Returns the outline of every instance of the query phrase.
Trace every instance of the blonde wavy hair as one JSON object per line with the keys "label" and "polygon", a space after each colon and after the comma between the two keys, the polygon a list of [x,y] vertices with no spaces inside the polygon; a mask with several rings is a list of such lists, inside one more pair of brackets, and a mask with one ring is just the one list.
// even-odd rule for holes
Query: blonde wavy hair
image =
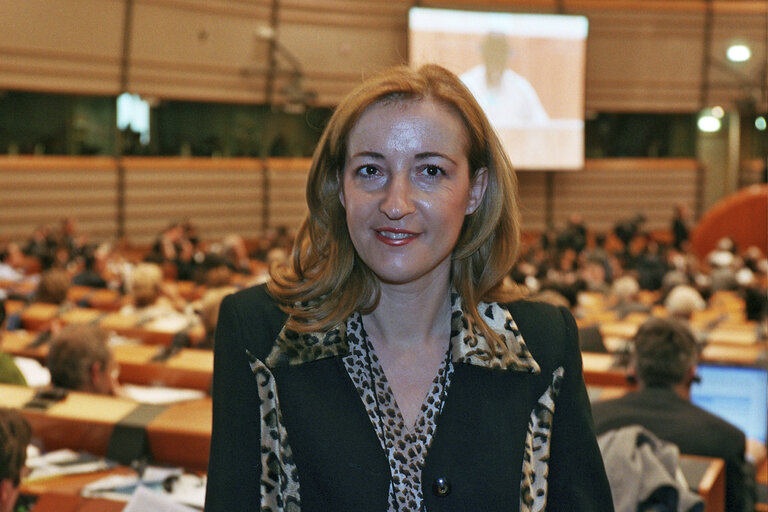
{"label": "blonde wavy hair", "polygon": [[477,310],[478,301],[505,301],[515,299],[517,294],[503,284],[517,257],[520,233],[516,175],[499,139],[476,100],[455,74],[439,66],[431,64],[415,70],[405,66],[394,67],[365,81],[357,87],[339,104],[324,131],[314,153],[306,188],[308,213],[297,233],[291,260],[287,265],[276,265],[271,268],[268,289],[289,316],[286,327],[299,332],[326,330],[343,321],[356,310],[366,314],[374,310],[378,302],[380,290],[377,278],[356,253],[349,235],[345,212],[339,198],[343,171],[347,157],[348,137],[361,115],[374,104],[388,104],[411,101],[431,100],[456,113],[464,123],[468,138],[467,156],[472,180],[480,169],[487,169],[488,181],[484,197],[476,211],[466,217],[452,257],[452,284],[461,297],[468,320],[477,326],[497,352],[504,353],[504,343],[484,322]]}

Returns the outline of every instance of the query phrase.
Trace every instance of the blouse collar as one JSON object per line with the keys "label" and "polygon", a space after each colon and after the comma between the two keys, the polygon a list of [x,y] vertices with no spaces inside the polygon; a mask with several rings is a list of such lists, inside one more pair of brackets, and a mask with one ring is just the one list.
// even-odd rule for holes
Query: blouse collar
{"label": "blouse collar", "polygon": [[[495,302],[478,304],[478,310],[491,330],[501,337],[508,349],[507,354],[499,355],[492,351],[488,342],[476,325],[471,324],[471,318],[464,313],[459,295],[454,292],[451,297],[452,303],[451,326],[451,358],[454,363],[463,363],[491,369],[506,369],[536,374],[540,372],[540,368],[528,349],[518,328],[508,309]],[[343,357],[349,353],[349,345],[346,334],[350,326],[350,322],[360,322],[362,316],[357,312],[343,322],[326,331],[302,333],[283,328],[264,364],[271,368],[301,364],[331,357]]]}

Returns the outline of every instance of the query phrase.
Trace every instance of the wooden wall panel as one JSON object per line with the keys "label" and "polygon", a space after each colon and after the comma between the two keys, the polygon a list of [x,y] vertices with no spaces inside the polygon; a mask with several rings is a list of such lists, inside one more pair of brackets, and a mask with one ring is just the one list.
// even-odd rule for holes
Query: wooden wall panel
{"label": "wooden wall panel", "polygon": [[60,220],[66,217],[78,218],[80,230],[98,240],[111,239],[117,230],[116,209],[116,174],[113,160],[104,158],[86,159],[72,158],[0,157],[0,178],[3,184],[0,188],[0,239],[25,241],[37,226],[49,224],[57,228]]}
{"label": "wooden wall panel", "polygon": [[[316,104],[333,105],[367,73],[407,60],[407,10],[413,5],[526,12],[585,14],[590,20],[586,86],[586,109],[598,111],[694,111],[701,108],[706,0],[644,2],[635,0],[434,0],[423,2],[408,0],[282,0],[279,5],[276,39],[299,63],[304,75],[304,88],[317,93]],[[255,103],[266,102],[269,42],[257,35],[270,26],[272,0],[134,0],[127,77],[131,91],[158,98]],[[114,95],[119,91],[126,0],[0,0],[0,88]],[[768,4],[761,0],[713,0],[712,45],[713,64],[708,75],[708,102],[729,104],[750,90],[739,77],[754,77],[764,59],[764,18]],[[724,48],[737,37],[751,43],[756,53],[750,64],[725,65]],[[293,69],[289,59],[278,54],[274,101],[285,101],[284,90]]]}
{"label": "wooden wall panel", "polygon": [[610,230],[617,220],[626,219],[641,213],[646,217],[645,227],[650,230],[669,229],[675,203],[683,203],[693,214],[698,196],[697,181],[700,170],[693,159],[668,159],[664,160],[642,159],[588,160],[584,171],[557,174],[554,185],[553,220],[556,228],[563,228],[570,214],[576,212],[581,214],[588,226],[600,231]]}
{"label": "wooden wall panel", "polygon": [[[269,159],[127,158],[123,160],[125,183],[125,235],[130,243],[146,245],[170,222],[188,219],[196,225],[203,239],[216,241],[233,232],[254,239],[264,227],[285,226],[294,231],[306,215],[305,188],[310,159]],[[699,192],[697,185],[699,171],[695,160],[611,159],[605,160],[588,160],[585,170],[559,173],[518,172],[523,231],[540,232],[547,228],[547,219],[551,217],[556,228],[562,228],[571,213],[580,212],[591,229],[609,230],[617,220],[627,218],[641,212],[647,216],[646,228],[668,229],[674,203],[682,202],[693,214]],[[79,220],[81,231],[99,240],[113,240],[117,233],[118,187],[116,162],[107,158],[14,157],[0,159],[0,176],[6,185],[0,191],[0,240],[24,240],[38,224],[58,222],[62,217],[73,216]],[[552,186],[551,204],[547,198],[547,186]]]}
{"label": "wooden wall panel", "polygon": [[183,2],[163,0],[136,0],[130,56],[129,88],[138,93],[161,98],[203,98],[210,100],[257,103],[265,101],[265,82],[268,54],[268,44],[255,38],[256,28],[269,24],[270,1],[228,2],[218,0],[204,2],[189,0]]}
{"label": "wooden wall panel", "polygon": [[546,228],[547,213],[546,190],[546,186],[547,175],[543,172],[538,172],[526,171],[517,173],[518,179],[518,199],[520,207],[522,223],[522,229],[526,231],[543,232]]}
{"label": "wooden wall panel", "polygon": [[75,1],[71,0],[26,0],[22,2],[11,0],[1,0],[0,5],[0,87],[10,89],[116,95],[119,90],[119,68],[121,51],[124,4],[124,0]]}
{"label": "wooden wall panel", "polygon": [[137,159],[126,159],[126,191],[125,198],[126,222],[125,231],[128,238],[132,243],[145,244],[151,242],[162,229],[171,222],[188,219],[197,227],[203,239],[220,239],[229,233],[237,233],[249,238],[256,237],[262,228],[262,175],[259,161],[248,159],[216,160],[200,159]]}
{"label": "wooden wall panel", "polygon": [[311,161],[307,159],[272,159],[267,162],[269,186],[269,225],[274,227],[281,226],[286,226],[293,230],[297,228],[306,215],[307,209],[305,198],[306,181]]}

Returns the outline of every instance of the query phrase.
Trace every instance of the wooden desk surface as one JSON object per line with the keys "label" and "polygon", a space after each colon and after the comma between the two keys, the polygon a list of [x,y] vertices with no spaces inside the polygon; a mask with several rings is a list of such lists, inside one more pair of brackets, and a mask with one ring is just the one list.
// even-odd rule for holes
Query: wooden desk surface
{"label": "wooden desk surface", "polygon": [[[0,406],[19,408],[32,425],[33,435],[41,440],[46,450],[65,448],[93,453],[102,456],[106,455],[110,440],[116,425],[134,413],[144,410],[141,405],[125,399],[75,392],[70,392],[65,399],[45,409],[24,407],[34,396],[34,389],[0,384]],[[207,468],[208,455],[210,444],[212,416],[212,402],[209,398],[163,406],[159,406],[159,413],[149,419],[143,428],[147,435],[150,453],[157,463],[176,465],[192,470],[203,471]]]}
{"label": "wooden desk surface", "polygon": [[[112,347],[113,354],[120,367],[119,382],[144,385],[160,385],[168,387],[188,388],[207,392],[211,386],[213,367],[213,352],[209,350],[193,349],[183,349],[163,361],[153,361],[163,348],[156,345],[125,344]],[[3,332],[0,341],[0,348],[11,355],[33,358],[45,364],[48,351],[48,343],[33,348],[29,346],[38,334],[19,330]]]}
{"label": "wooden desk surface", "polygon": [[118,291],[109,289],[74,285],[68,289],[67,298],[73,303],[86,307],[90,307],[104,311],[118,311],[122,306],[124,302],[122,295]]}
{"label": "wooden desk surface", "polygon": [[121,512],[126,506],[125,502],[114,501],[101,498],[87,498],[71,494],[51,493],[47,493],[40,496],[34,505],[34,512]]}
{"label": "wooden desk surface", "polygon": [[768,346],[764,343],[757,343],[749,345],[745,345],[710,343],[705,346],[700,356],[702,361],[719,362],[729,362],[745,364],[753,364],[765,359],[768,352]]}
{"label": "wooden desk surface", "polygon": [[[207,392],[211,386],[213,367],[213,354],[212,350],[192,349],[183,349],[163,361],[152,361],[164,348],[157,345],[124,344],[112,347],[113,354],[120,367],[119,382],[152,386],[157,385],[172,387],[194,389]],[[11,355],[33,358],[45,364],[49,346],[45,344],[35,347],[29,347],[38,334],[27,331],[17,330],[1,332],[0,348]]]}
{"label": "wooden desk surface", "polygon": [[146,385],[161,385],[169,387],[188,388],[207,392],[211,386],[213,367],[213,352],[209,350],[191,349],[183,349],[164,361],[155,361],[151,360],[158,354],[158,346],[124,345],[112,347],[116,360],[120,366],[120,381],[125,382]]}
{"label": "wooden desk surface", "polygon": [[630,383],[627,381],[625,368],[615,366],[616,357],[612,354],[606,353],[598,353],[582,352],[583,370],[584,379],[586,384],[592,386],[609,386],[630,387]]}
{"label": "wooden desk surface", "polygon": [[178,321],[171,322],[161,318],[141,325],[140,314],[129,314],[92,308],[74,307],[62,312],[57,304],[34,303],[20,310],[22,328],[34,332],[44,330],[53,320],[57,320],[63,325],[75,323],[93,323],[108,331],[112,331],[126,337],[138,339],[147,344],[170,345],[175,335],[182,330],[187,330],[190,337],[193,341],[202,339],[205,335],[203,326],[199,324],[189,327],[187,321],[181,316]]}
{"label": "wooden desk surface", "polygon": [[58,476],[50,478],[46,478],[30,481],[22,481],[20,488],[20,492],[24,494],[35,495],[52,494],[62,494],[79,495],[84,487],[91,483],[106,477],[114,475],[134,475],[136,471],[126,466],[118,466],[107,470],[79,474]]}
{"label": "wooden desk surface", "polygon": [[212,413],[212,402],[210,398],[173,404],[151,422],[147,428],[150,449],[156,462],[179,465],[190,470],[205,471],[207,468],[211,437]]}
{"label": "wooden desk surface", "polygon": [[[689,485],[695,488],[704,501],[706,512],[723,512],[725,507],[725,464],[723,460],[718,458],[712,458],[685,454],[681,454],[680,459],[680,465],[685,475]],[[697,483],[694,478],[699,475],[701,475]]]}

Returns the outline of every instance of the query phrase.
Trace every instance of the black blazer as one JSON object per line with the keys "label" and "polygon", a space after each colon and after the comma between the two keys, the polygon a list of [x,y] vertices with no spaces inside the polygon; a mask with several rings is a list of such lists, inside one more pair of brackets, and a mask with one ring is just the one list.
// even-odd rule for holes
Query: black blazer
{"label": "black blazer", "polygon": [[[531,302],[518,302],[507,305],[541,371],[537,374],[495,370],[464,363],[455,364],[451,383],[422,474],[424,505],[428,511],[518,511],[524,440],[533,406],[552,382],[552,372],[561,365],[565,371],[553,421],[547,511],[613,511],[610,491],[594,433],[589,403],[583,379],[575,322],[567,309]],[[273,369],[284,422],[298,470],[303,511],[386,511],[390,476],[387,456],[380,445],[361,400],[339,356]],[[239,292],[223,300],[216,334],[213,391],[213,427],[205,511],[213,512],[257,510],[260,502],[260,416],[256,384],[245,349],[264,361],[287,318],[261,286]],[[439,498],[432,490],[433,482],[440,477],[450,482],[451,492]]]}

